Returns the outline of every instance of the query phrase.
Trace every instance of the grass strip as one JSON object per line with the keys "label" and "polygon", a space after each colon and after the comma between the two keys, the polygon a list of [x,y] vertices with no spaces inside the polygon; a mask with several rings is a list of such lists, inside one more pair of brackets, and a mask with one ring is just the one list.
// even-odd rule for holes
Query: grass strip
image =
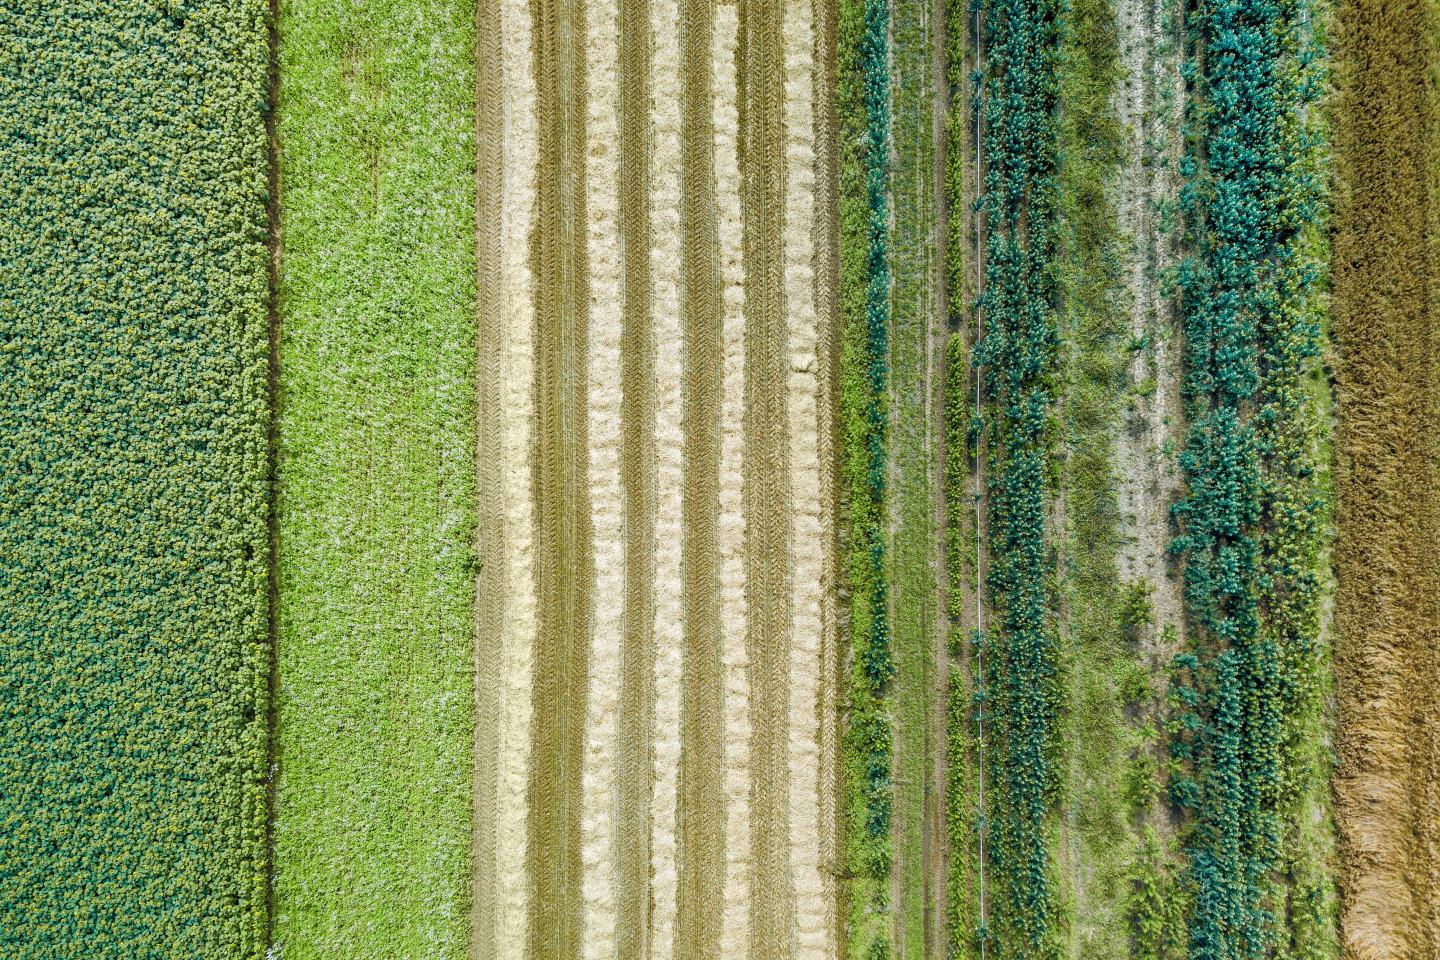
{"label": "grass strip", "polygon": [[287,958],[416,955],[463,957],[467,945],[473,704],[474,553],[476,397],[475,10],[470,4],[376,0],[359,5],[305,0],[282,8],[280,141],[282,149],[284,252],[282,283],[279,544],[279,783],[275,824],[276,943]]}
{"label": "grass strip", "polygon": [[475,721],[472,780],[470,960],[495,960],[498,894],[496,845],[500,837],[499,790],[504,681],[502,643],[509,585],[506,566],[505,465],[503,390],[505,371],[504,233],[502,227],[504,191],[487,187],[504,179],[504,55],[499,4],[487,1],[476,4],[476,101],[477,145],[476,188],[477,296],[476,318],[478,327],[476,476],[477,480],[477,557],[474,664]]}
{"label": "grass strip", "polygon": [[933,724],[937,666],[935,636],[938,619],[935,448],[938,413],[932,404],[936,308],[935,291],[942,267],[935,252],[934,103],[932,0],[892,0],[890,68],[893,151],[892,179],[893,227],[889,249],[893,279],[889,338],[890,410],[887,552],[895,666],[892,706],[894,721],[894,828],[896,942],[901,959],[926,956],[926,924],[935,904],[926,834],[937,733]]}
{"label": "grass strip", "polygon": [[1123,272],[1127,250],[1116,208],[1125,153],[1124,130],[1114,108],[1126,70],[1119,57],[1117,10],[1113,0],[1072,0],[1063,26],[1061,78],[1061,121],[1066,148],[1060,162],[1060,208],[1063,219],[1060,322],[1062,334],[1059,479],[1065,527],[1057,532],[1060,548],[1060,599],[1064,622],[1068,713],[1064,738],[1066,785],[1063,806],[1062,883],[1072,915],[1066,949],[1071,957],[1120,959],[1130,955],[1127,880],[1139,848],[1138,821],[1150,798],[1127,787],[1133,771],[1147,760],[1141,727],[1132,717],[1151,699],[1139,645],[1140,626],[1130,608],[1145,586],[1123,584],[1118,560],[1123,544],[1116,448],[1128,397],[1127,314]]}

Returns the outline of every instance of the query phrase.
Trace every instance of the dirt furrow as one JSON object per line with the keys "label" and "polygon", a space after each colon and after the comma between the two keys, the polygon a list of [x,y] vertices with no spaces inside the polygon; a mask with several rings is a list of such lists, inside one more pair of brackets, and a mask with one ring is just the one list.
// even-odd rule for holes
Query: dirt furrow
{"label": "dirt furrow", "polygon": [[616,893],[614,871],[616,763],[626,580],[624,494],[620,475],[621,445],[623,301],[619,212],[618,153],[620,140],[617,30],[620,14],[616,0],[587,0],[585,40],[588,106],[586,171],[590,294],[588,373],[589,491],[595,571],[588,710],[582,786],[583,954],[589,960],[613,960],[615,951]]}
{"label": "dirt furrow", "polygon": [[526,869],[534,898],[529,916],[528,951],[531,960],[575,960],[582,953],[580,870],[581,776],[589,663],[592,559],[587,481],[586,354],[590,289],[584,231],[587,216],[585,22],[582,0],[536,0],[531,4],[539,129],[537,223],[529,243],[535,284],[534,347],[535,435],[532,440],[532,494],[535,501],[537,621],[533,694],[532,758],[529,771],[529,809]]}
{"label": "dirt furrow", "polygon": [[651,121],[650,116],[651,25],[649,0],[620,0],[619,47],[620,114],[618,139],[621,240],[623,281],[622,392],[620,413],[622,437],[621,463],[625,524],[625,618],[618,725],[615,864],[616,960],[645,960],[650,920],[650,812],[654,778],[655,618],[655,526],[656,522],[654,336],[651,313],[650,210]]}
{"label": "dirt furrow", "polygon": [[739,155],[744,177],[741,184],[746,292],[746,382],[745,399],[748,633],[752,713],[752,895],[750,956],[756,960],[788,959],[794,952],[794,890],[790,864],[788,755],[785,748],[789,709],[790,573],[788,569],[791,501],[786,443],[787,408],[786,309],[783,269],[784,153],[782,5],[764,0],[741,0],[739,39]]}
{"label": "dirt furrow", "polygon": [[502,654],[508,591],[506,536],[506,412],[503,399],[506,364],[505,238],[503,232],[507,179],[504,130],[505,84],[500,3],[483,0],[477,6],[476,96],[477,144],[476,188],[477,294],[477,557],[474,665],[475,724],[472,779],[472,823],[470,960],[494,960],[496,953],[498,788],[505,681]]}

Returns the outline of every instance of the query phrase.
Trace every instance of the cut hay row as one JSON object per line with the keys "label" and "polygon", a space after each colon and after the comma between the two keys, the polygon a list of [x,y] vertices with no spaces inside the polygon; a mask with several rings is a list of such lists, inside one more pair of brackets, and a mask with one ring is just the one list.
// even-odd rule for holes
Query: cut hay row
{"label": "cut hay row", "polygon": [[347,956],[465,957],[468,938],[472,777],[476,366],[475,43],[473,8],[434,0],[347,4],[302,0],[281,9],[279,66],[286,92],[278,112],[283,250],[280,293],[276,743],[279,767],[274,816],[274,942],[287,959]]}
{"label": "cut hay row", "polygon": [[680,186],[680,14],[678,0],[651,0],[651,118],[652,128],[651,207],[653,292],[652,313],[655,338],[657,512],[655,584],[655,677],[654,778],[651,804],[652,916],[649,934],[651,957],[658,960],[674,958],[678,883],[676,822],[680,751],[681,682],[683,673],[681,579],[683,486],[682,379],[683,331],[678,284],[681,259]]}
{"label": "cut hay row", "polygon": [[1440,8],[1429,0],[1389,3],[1349,0],[1338,5],[1333,40],[1338,94],[1333,117],[1337,175],[1333,228],[1333,332],[1336,348],[1336,481],[1338,533],[1334,553],[1338,766],[1334,783],[1341,858],[1342,929],[1346,955],[1356,960],[1440,956],[1440,701],[1435,680],[1440,668],[1440,442],[1435,426],[1440,420],[1440,212],[1440,96],[1434,67],[1440,55]]}
{"label": "cut hay row", "polygon": [[508,0],[499,6],[504,122],[499,126],[503,200],[478,230],[500,242],[497,294],[506,346],[481,353],[504,383],[481,409],[481,426],[502,425],[501,468],[481,468],[494,495],[480,526],[504,545],[504,597],[482,584],[481,650],[500,650],[498,714],[495,759],[478,770],[476,814],[496,817],[494,826],[476,824],[477,860],[496,863],[488,903],[474,903],[475,956],[572,960],[587,957],[823,958],[833,954],[833,912],[821,865],[822,570],[832,561],[822,529],[820,451],[829,416],[819,403],[817,283],[827,268],[816,251],[814,28],[809,5],[721,4],[672,0]]}
{"label": "cut hay row", "polygon": [[0,395],[0,955],[31,960],[184,956],[204,960],[261,960],[267,951],[267,839],[270,534],[267,242],[267,5],[261,0],[172,8],[138,0],[95,0],[84,4],[6,4],[0,14]]}
{"label": "cut hay row", "polygon": [[790,713],[789,648],[792,643],[790,546],[792,498],[787,431],[789,405],[787,339],[792,305],[786,302],[784,232],[786,215],[783,25],[783,5],[766,0],[739,0],[740,27],[737,60],[739,72],[739,147],[744,173],[740,193],[744,234],[746,369],[745,412],[746,469],[743,496],[747,522],[747,651],[751,692],[751,956],[757,960],[782,960],[793,955],[795,888],[790,862],[789,794],[793,784],[786,745]]}
{"label": "cut hay row", "polygon": [[823,809],[820,754],[819,705],[821,701],[823,573],[826,549],[821,522],[823,492],[820,473],[821,411],[818,406],[818,347],[820,330],[816,304],[814,224],[821,216],[815,182],[816,116],[814,97],[814,24],[809,3],[787,3],[781,28],[783,40],[785,150],[784,155],[784,286],[786,301],[788,375],[783,381],[787,391],[790,485],[790,597],[788,758],[790,838],[789,866],[794,892],[794,947],[789,955],[797,960],[829,960],[834,956],[829,921],[831,910],[821,878],[819,812]]}
{"label": "cut hay row", "polygon": [[622,437],[623,315],[619,188],[618,181],[620,138],[617,22],[620,13],[616,0],[591,0],[586,19],[585,55],[589,88],[587,125],[587,237],[591,286],[588,357],[589,496],[594,542],[594,607],[582,782],[581,862],[585,865],[583,880],[583,918],[580,940],[585,960],[611,960],[615,954],[616,907],[615,862],[617,742],[625,620],[625,507],[621,475]]}
{"label": "cut hay row", "polygon": [[[504,607],[495,623],[501,668],[500,755],[496,776],[495,827],[494,946],[476,944],[481,957],[488,956],[492,948],[495,960],[523,960],[530,888],[525,874],[527,805],[526,784],[532,714],[533,640],[536,613],[531,476],[533,309],[528,239],[535,225],[538,139],[528,0],[499,0],[499,26],[503,40],[504,134],[501,224],[502,288],[496,305],[504,317],[501,406],[505,487],[501,498],[484,505],[504,517]],[[488,910],[490,905],[477,902],[477,909]]]}
{"label": "cut hay row", "polygon": [[535,513],[537,628],[533,638],[535,665],[528,791],[526,867],[532,898],[528,917],[527,955],[534,958],[577,957],[582,953],[581,775],[593,609],[592,520],[587,477],[587,369],[592,289],[584,234],[589,200],[585,156],[589,69],[585,54],[587,5],[580,0],[542,0],[531,4],[539,134],[536,225],[529,239],[534,293],[534,414],[531,456]]}
{"label": "cut hay row", "polygon": [[720,471],[723,347],[713,71],[715,5],[709,0],[685,0],[682,8],[681,183],[683,238],[682,263],[684,363],[683,417],[685,470],[682,555],[685,638],[682,689],[680,789],[677,799],[677,855],[680,866],[677,899],[676,957],[719,957],[726,868],[724,794],[725,774],[723,644],[721,617]]}
{"label": "cut hay row", "polygon": [[[650,255],[639,253],[620,260],[624,279],[621,390],[622,447],[620,464],[626,534],[624,543],[626,572],[621,684],[616,753],[616,845],[614,853],[616,960],[644,960],[649,940],[651,846],[650,813],[654,774],[655,664],[655,587],[657,491],[655,417],[655,332],[652,320],[652,265]],[[651,250],[651,152],[652,148],[650,0],[620,0],[620,20],[615,26],[619,42],[619,153],[620,229],[622,250]]]}
{"label": "cut hay row", "polygon": [[713,63],[716,182],[722,279],[723,343],[720,482],[721,626],[724,639],[726,873],[720,940],[721,957],[744,956],[748,942],[751,894],[749,745],[751,733],[746,630],[747,615],[745,553],[746,517],[743,502],[744,476],[744,405],[745,371],[743,233],[739,194],[738,119],[736,58],[740,17],[733,3],[717,6],[713,34]]}

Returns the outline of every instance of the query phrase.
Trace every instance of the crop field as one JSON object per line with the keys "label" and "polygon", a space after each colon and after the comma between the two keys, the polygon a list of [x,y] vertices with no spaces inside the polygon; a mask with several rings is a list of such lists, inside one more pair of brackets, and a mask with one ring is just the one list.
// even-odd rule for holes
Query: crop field
{"label": "crop field", "polygon": [[202,10],[164,11],[149,3],[117,0],[80,6],[60,4],[0,7],[0,358],[0,940],[0,955],[35,960],[70,958],[259,957],[266,947],[266,784],[268,515],[266,33],[264,4],[243,1]]}
{"label": "crop field", "polygon": [[1435,683],[1440,624],[1440,435],[1433,429],[1440,411],[1440,302],[1434,280],[1440,248],[1436,198],[1440,185],[1440,89],[1435,67],[1440,51],[1440,9],[1432,3],[1375,4],[1351,1],[1340,5],[1334,37],[1339,92],[1333,118],[1337,179],[1334,212],[1334,308],[1337,508],[1335,633],[1338,755],[1335,791],[1342,868],[1339,875],[1345,947],[1354,957],[1433,956],[1440,947],[1440,712]]}
{"label": "crop field", "polygon": [[1440,0],[151,0],[0,3],[0,957],[91,960],[1437,960],[1440,955],[1440,102]]}

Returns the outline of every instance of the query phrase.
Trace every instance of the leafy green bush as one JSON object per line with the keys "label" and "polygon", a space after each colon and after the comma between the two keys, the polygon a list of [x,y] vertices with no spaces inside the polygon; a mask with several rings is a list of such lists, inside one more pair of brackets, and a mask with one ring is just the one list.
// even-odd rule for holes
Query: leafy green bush
{"label": "leafy green bush", "polygon": [[888,59],[889,6],[886,0],[843,0],[839,12],[839,110],[843,151],[841,163],[842,459],[844,494],[848,509],[846,540],[853,654],[844,749],[845,869],[851,883],[846,941],[848,955],[876,960],[889,954],[889,881],[892,864],[893,751],[889,691],[894,674],[886,570],[885,522],[888,420],[890,291],[889,238],[890,113]]}
{"label": "leafy green bush", "polygon": [[267,74],[267,4],[254,0],[208,5],[150,0],[95,0],[85,3],[7,4],[0,16],[0,363],[0,906],[0,955],[19,958],[258,958],[265,950],[268,652],[268,571]]}
{"label": "leafy green bush", "polygon": [[1200,639],[1184,665],[1191,678],[1172,752],[1191,772],[1172,781],[1172,797],[1195,813],[1188,846],[1195,897],[1189,949],[1198,960],[1265,957],[1277,947],[1279,879],[1285,819],[1296,809],[1295,760],[1297,735],[1317,700],[1318,556],[1321,505],[1313,483],[1312,439],[1303,380],[1318,351],[1320,328],[1308,293],[1318,278],[1304,250],[1303,232],[1320,214],[1315,140],[1305,112],[1316,91],[1315,54],[1305,32],[1313,14],[1308,0],[1234,0],[1193,7],[1190,26],[1196,49],[1187,69],[1193,103],[1182,202],[1192,251],[1179,274],[1186,344],[1183,389],[1191,428],[1180,460],[1189,491],[1174,510],[1182,530],[1173,547],[1186,559],[1186,600]]}

